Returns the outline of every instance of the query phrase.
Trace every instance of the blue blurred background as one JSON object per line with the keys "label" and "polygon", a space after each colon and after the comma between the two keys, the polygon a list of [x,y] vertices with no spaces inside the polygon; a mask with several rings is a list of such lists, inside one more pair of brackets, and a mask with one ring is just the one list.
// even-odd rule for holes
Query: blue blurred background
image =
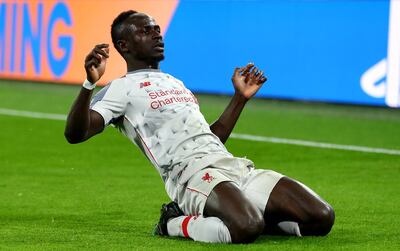
{"label": "blue blurred background", "polygon": [[[376,64],[387,57],[390,1],[306,1],[302,0],[242,1],[188,1],[182,0],[179,4],[165,37],[166,47],[166,59],[162,66],[162,70],[170,73],[183,80],[188,87],[197,92],[231,94],[233,90],[230,79],[234,67],[244,65],[249,62],[253,62],[266,72],[269,80],[257,96],[266,97],[375,105],[385,105],[385,94],[380,93],[372,96],[363,89],[360,82],[361,77]],[[383,73],[371,80],[373,89],[385,84]]]}

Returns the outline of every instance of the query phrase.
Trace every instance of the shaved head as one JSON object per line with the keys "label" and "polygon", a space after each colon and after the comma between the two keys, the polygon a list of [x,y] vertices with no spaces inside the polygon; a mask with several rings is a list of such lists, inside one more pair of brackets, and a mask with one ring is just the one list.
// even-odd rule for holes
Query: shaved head
{"label": "shaved head", "polygon": [[112,41],[114,45],[115,48],[119,51],[117,44],[118,40],[123,39],[123,36],[125,28],[126,28],[124,24],[127,19],[131,16],[138,13],[138,12],[133,10],[129,10],[119,14],[114,20],[111,26],[111,33]]}

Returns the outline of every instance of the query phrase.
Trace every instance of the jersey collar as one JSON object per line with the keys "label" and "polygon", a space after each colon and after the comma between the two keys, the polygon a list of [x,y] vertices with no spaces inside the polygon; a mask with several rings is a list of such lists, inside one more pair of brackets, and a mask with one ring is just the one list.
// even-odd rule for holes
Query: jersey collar
{"label": "jersey collar", "polygon": [[139,70],[131,71],[126,74],[126,75],[138,73],[144,72],[142,73],[149,72],[161,72],[161,70],[159,69],[141,69]]}

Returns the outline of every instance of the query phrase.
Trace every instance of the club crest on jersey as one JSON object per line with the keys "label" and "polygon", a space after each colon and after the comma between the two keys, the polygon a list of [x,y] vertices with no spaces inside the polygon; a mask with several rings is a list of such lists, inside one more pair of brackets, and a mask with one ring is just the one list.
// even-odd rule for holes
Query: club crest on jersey
{"label": "club crest on jersey", "polygon": [[151,83],[149,82],[143,82],[141,83],[140,84],[140,88],[146,87],[151,85]]}
{"label": "club crest on jersey", "polygon": [[208,174],[210,173],[205,173],[205,174],[202,178],[202,180],[207,182],[209,183],[215,178],[212,176]]}

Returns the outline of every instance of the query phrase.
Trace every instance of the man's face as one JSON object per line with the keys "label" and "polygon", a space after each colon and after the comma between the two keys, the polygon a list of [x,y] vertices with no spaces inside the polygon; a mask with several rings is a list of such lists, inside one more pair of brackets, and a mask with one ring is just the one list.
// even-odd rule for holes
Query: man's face
{"label": "man's face", "polygon": [[131,15],[125,22],[126,28],[126,33],[124,34],[127,44],[127,48],[130,54],[134,56],[137,59],[145,61],[148,63],[158,62],[164,59],[164,44],[159,25],[155,21],[152,17],[150,17],[145,14],[141,13]]}

